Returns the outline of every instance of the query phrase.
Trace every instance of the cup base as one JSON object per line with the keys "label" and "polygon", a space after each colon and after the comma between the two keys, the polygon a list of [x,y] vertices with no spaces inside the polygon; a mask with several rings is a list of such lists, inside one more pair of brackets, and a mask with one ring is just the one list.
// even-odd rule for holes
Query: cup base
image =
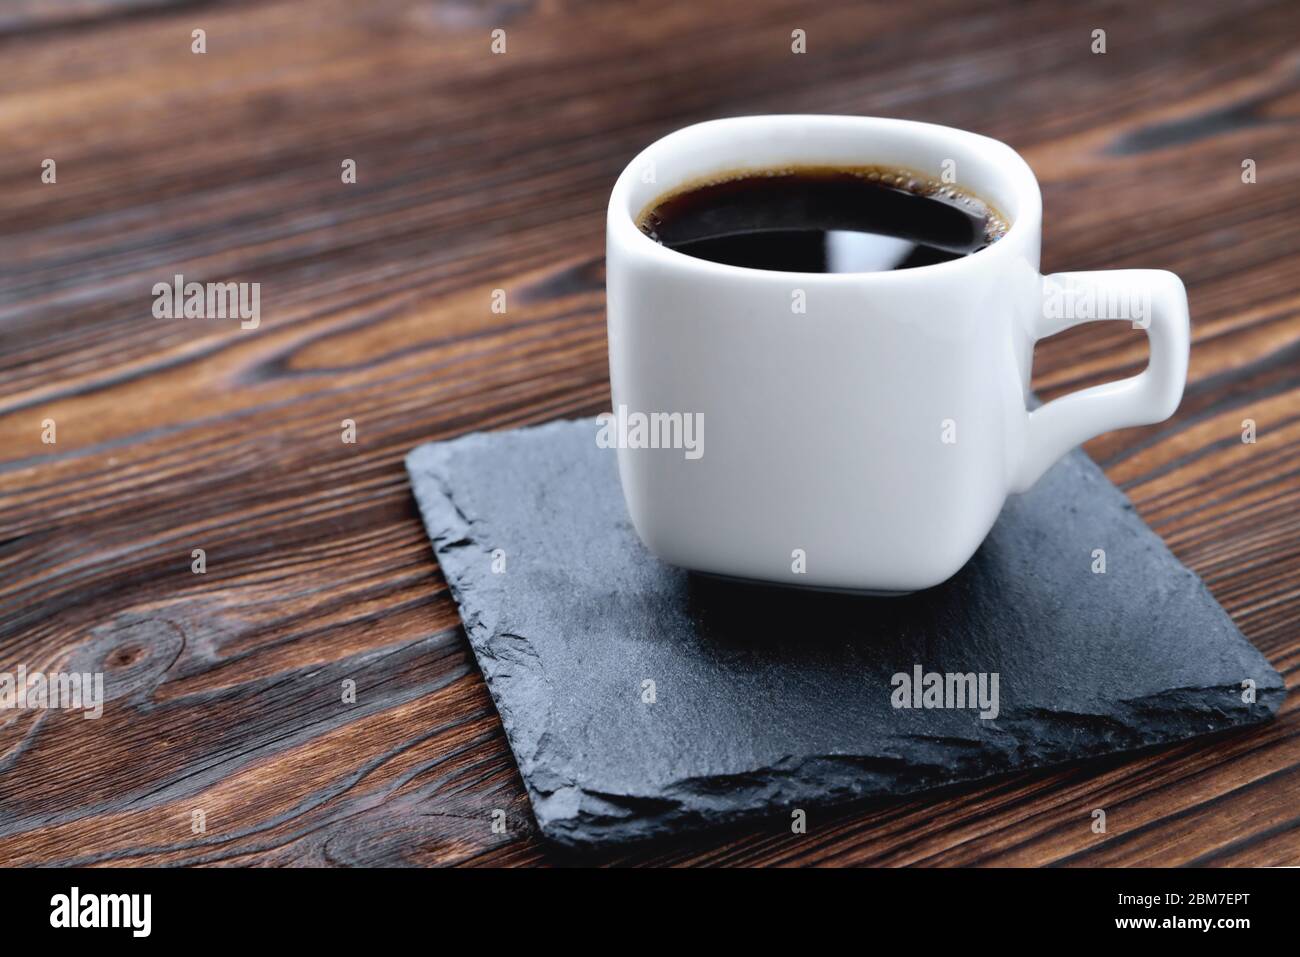
{"label": "cup base", "polygon": [[690,574],[709,579],[742,585],[760,587],[772,587],[802,591],[876,598],[899,598],[914,594],[918,590],[888,590],[807,584],[791,581],[776,581],[768,579],[760,579],[729,575],[720,573],[690,570]]}

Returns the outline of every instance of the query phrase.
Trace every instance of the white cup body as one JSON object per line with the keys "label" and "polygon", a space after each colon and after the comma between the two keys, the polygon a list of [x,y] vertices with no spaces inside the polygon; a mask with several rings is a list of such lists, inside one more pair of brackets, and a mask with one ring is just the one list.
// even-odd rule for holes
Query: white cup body
{"label": "white cup body", "polygon": [[[691,414],[704,425],[697,458],[678,448],[619,448],[619,470],[628,510],[642,542],[663,561],[704,572],[800,585],[874,592],[908,592],[941,583],[973,556],[1003,506],[1024,453],[1030,366],[1040,301],[1041,198],[1036,180],[1024,160],[1002,143],[968,132],[901,120],[838,116],[757,116],[714,121],[682,129],[647,147],[619,177],[609,205],[607,275],[610,370],[614,410]],[[955,169],[957,184],[990,202],[1011,221],[1007,235],[987,249],[950,262],[900,271],[859,274],[814,274],[748,269],[699,260],[659,245],[637,229],[636,218],[646,205],[676,186],[716,174],[801,164],[886,165],[939,177]]]}

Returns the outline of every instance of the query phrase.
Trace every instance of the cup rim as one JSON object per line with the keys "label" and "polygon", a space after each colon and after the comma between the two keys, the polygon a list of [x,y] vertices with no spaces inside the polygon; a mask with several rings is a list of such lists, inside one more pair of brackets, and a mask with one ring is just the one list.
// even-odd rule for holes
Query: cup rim
{"label": "cup rim", "polygon": [[[962,271],[993,264],[997,258],[1011,256],[1037,233],[1041,225],[1041,191],[1033,171],[1021,155],[1002,141],[958,128],[917,121],[892,118],[828,114],[756,114],[709,120],[682,127],[655,140],[635,156],[620,174],[611,193],[607,216],[608,241],[628,244],[629,250],[658,260],[668,267],[693,269],[701,273],[750,278],[764,277],[775,281],[826,284],[904,282],[929,277],[950,276]],[[981,150],[994,153],[1010,175],[1018,209],[1014,215],[998,207],[1009,220],[1008,229],[999,240],[971,254],[942,262],[900,270],[865,272],[822,273],[766,269],[713,262],[669,248],[648,237],[635,222],[639,210],[631,210],[629,199],[638,174],[650,155],[667,149],[675,139],[684,144],[704,131],[727,126],[754,126],[761,125],[805,129],[808,125],[845,128],[867,126],[878,130],[938,139],[961,139]],[[657,195],[665,196],[691,180],[662,189]],[[732,169],[745,169],[744,164],[736,164]],[[864,156],[864,166],[872,160]]]}

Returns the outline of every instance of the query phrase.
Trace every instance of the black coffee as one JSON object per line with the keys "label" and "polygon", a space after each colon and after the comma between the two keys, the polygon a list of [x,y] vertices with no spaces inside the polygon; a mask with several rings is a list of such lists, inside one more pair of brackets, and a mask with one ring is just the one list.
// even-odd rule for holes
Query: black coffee
{"label": "black coffee", "polygon": [[736,266],[803,272],[872,272],[911,268],[943,262],[972,254],[993,243],[1005,233],[1008,225],[994,209],[973,194],[902,171],[874,167],[857,169],[804,167],[760,172],[746,172],[660,197],[637,221],[642,231],[662,244],[698,258]]}

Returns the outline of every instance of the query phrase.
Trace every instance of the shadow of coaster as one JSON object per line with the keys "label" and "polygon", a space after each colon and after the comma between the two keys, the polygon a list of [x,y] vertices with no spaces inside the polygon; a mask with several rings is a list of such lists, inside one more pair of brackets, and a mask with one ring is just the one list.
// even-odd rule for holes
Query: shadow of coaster
{"label": "shadow of coaster", "polygon": [[[614,451],[596,447],[594,419],[474,435],[415,448],[406,463],[424,522],[506,731],[542,834],[567,846],[613,843],[803,809],[920,791],[1002,773],[1150,746],[1264,721],[1275,714],[1286,694],[1281,677],[1243,636],[1193,573],[1178,562],[1093,462],[1077,450],[1051,470],[1029,494],[1011,498],[981,550],[955,577],[938,587],[903,598],[870,598],[737,583],[697,576],[658,562],[639,542],[624,509]],[[1093,548],[1105,549],[1106,573],[1094,573]]]}

